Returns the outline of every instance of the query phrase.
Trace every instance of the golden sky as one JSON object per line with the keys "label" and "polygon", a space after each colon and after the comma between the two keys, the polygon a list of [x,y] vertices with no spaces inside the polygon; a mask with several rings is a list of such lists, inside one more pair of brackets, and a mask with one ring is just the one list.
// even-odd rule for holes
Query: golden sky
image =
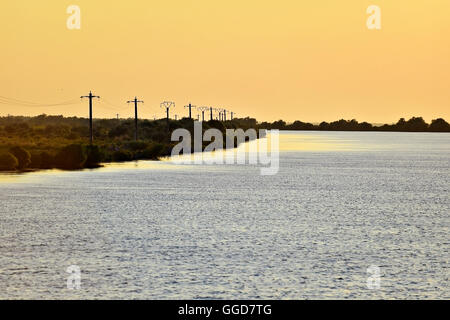
{"label": "golden sky", "polygon": [[[336,120],[342,118],[373,122],[394,122],[400,117],[423,116],[427,121],[442,116],[450,122],[450,0],[316,0],[312,1],[290,0],[139,0],[116,1],[106,0],[10,0],[0,2],[0,35],[2,42],[0,53],[0,96],[43,103],[52,103],[74,99],[91,91],[107,99],[109,104],[94,102],[94,117],[133,116],[133,108],[124,102],[136,96],[146,101],[140,110],[140,117],[164,116],[159,104],[164,100],[173,100],[178,104],[173,113],[183,117],[187,112],[182,106],[188,103],[228,108],[241,116],[251,116],[261,120],[298,120],[314,122]],[[87,101],[73,105],[60,107],[22,107],[0,104],[0,115],[13,114],[35,115],[40,113],[88,116]],[[373,3],[381,8],[382,30],[368,30],[366,8]],[[69,30],[66,26],[68,5],[78,5],[81,10],[81,30]]]}

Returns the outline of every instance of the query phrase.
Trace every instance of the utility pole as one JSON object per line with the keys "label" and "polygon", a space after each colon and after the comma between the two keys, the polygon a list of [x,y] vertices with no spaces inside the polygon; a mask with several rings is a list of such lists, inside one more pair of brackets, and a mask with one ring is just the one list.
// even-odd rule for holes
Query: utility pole
{"label": "utility pole", "polygon": [[192,118],[191,108],[195,108],[197,106],[191,105],[191,103],[188,104],[190,105],[185,106],[185,108],[189,108],[189,119],[193,119]]}
{"label": "utility pole", "polygon": [[206,121],[205,120],[205,111],[206,111],[210,108],[206,106],[201,106],[203,107],[199,107],[198,110],[200,110],[202,113],[202,122]]}
{"label": "utility pole", "polygon": [[171,107],[175,107],[175,102],[169,101],[165,101],[160,104],[161,109],[162,108],[164,108],[166,109],[167,123],[167,127],[169,127],[169,111]]}
{"label": "utility pole", "polygon": [[221,121],[222,121],[223,112],[222,114],[223,109],[219,108],[214,109],[218,112],[218,120]]}
{"label": "utility pole", "polygon": [[92,107],[92,101],[95,97],[96,98],[100,99],[100,96],[97,96],[93,95],[91,91],[90,92],[88,96],[83,96],[79,97],[82,99],[85,98],[89,98],[89,118],[90,136],[90,143],[92,146],[93,140],[93,126]]}
{"label": "utility pole", "polygon": [[138,103],[144,103],[144,101],[141,101],[137,99],[137,97],[136,96],[134,100],[127,101],[127,103],[134,103],[135,107],[135,139],[137,142],[138,138]]}
{"label": "utility pole", "polygon": [[224,121],[226,121],[226,115],[227,111],[224,109],[223,108]]}
{"label": "utility pole", "polygon": [[213,118],[213,109],[214,108],[210,107],[210,119],[212,122]]}

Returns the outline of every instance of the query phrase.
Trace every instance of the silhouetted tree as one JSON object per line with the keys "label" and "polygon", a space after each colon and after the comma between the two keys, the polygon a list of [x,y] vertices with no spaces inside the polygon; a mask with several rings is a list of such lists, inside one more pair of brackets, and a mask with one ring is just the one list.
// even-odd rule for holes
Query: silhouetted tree
{"label": "silhouetted tree", "polygon": [[7,153],[4,152],[0,153],[0,170],[3,171],[8,171],[17,169],[19,165],[19,163],[16,157],[10,153],[9,152]]}
{"label": "silhouetted tree", "polygon": [[29,152],[23,148],[19,146],[15,146],[10,149],[10,153],[15,156],[18,161],[18,168],[20,169],[24,169],[28,167],[31,162],[31,156]]}
{"label": "silhouetted tree", "polygon": [[427,131],[428,127],[428,125],[424,120],[422,117],[413,117],[407,121],[406,124],[406,130],[409,131],[419,132],[423,131]]}
{"label": "silhouetted tree", "polygon": [[432,120],[432,122],[429,127],[429,130],[435,132],[450,132],[450,124],[445,121],[444,119],[440,118]]}
{"label": "silhouetted tree", "polygon": [[319,125],[319,129],[322,130],[329,130],[329,125],[328,123],[324,121],[325,122],[321,122]]}
{"label": "silhouetted tree", "polygon": [[363,122],[359,124],[359,129],[363,131],[369,131],[373,129],[373,128],[372,124],[365,122]]}
{"label": "silhouetted tree", "polygon": [[277,129],[281,130],[285,129],[286,125],[286,122],[282,120],[278,120],[278,121],[273,122],[271,128],[273,129]]}

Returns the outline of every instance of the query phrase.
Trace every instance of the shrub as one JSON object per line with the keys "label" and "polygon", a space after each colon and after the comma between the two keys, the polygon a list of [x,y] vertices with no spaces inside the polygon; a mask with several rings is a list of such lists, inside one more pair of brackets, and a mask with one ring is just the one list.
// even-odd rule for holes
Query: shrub
{"label": "shrub", "polygon": [[31,161],[31,156],[29,152],[23,148],[19,146],[15,146],[10,149],[10,153],[15,156],[18,161],[18,168],[20,169],[24,169],[28,167],[30,165]]}
{"label": "shrub", "polygon": [[0,153],[0,170],[3,171],[15,170],[19,165],[19,163],[17,159],[13,154],[9,153]]}
{"label": "shrub", "polygon": [[40,155],[40,168],[43,169],[49,169],[53,167],[55,162],[53,157],[48,153],[44,151]]}
{"label": "shrub", "polygon": [[127,148],[131,150],[131,151],[135,151],[142,150],[146,149],[149,145],[147,142],[143,141],[133,141],[128,143],[127,144]]}
{"label": "shrub", "polygon": [[81,145],[77,144],[73,144],[62,148],[55,157],[55,163],[57,167],[64,169],[78,169],[83,168],[85,162],[87,157]]}
{"label": "shrub", "polygon": [[164,150],[164,145],[160,143],[157,143],[150,146],[144,150],[139,153],[138,156],[141,159],[147,159],[154,160],[161,156]]}
{"label": "shrub", "polygon": [[31,162],[29,166],[31,168],[40,168],[41,166],[41,154],[36,152],[31,152]]}
{"label": "shrub", "polygon": [[111,138],[118,137],[126,135],[131,136],[131,131],[128,125],[124,124],[122,124],[118,126],[111,129],[109,132],[108,136]]}
{"label": "shrub", "polygon": [[128,161],[133,160],[133,155],[131,152],[124,150],[117,150],[119,151],[115,151],[112,155],[112,160],[116,162]]}
{"label": "shrub", "polygon": [[87,168],[94,168],[99,167],[101,161],[102,163],[104,156],[99,147],[99,146],[96,145],[86,146],[86,151],[87,157],[84,166]]}
{"label": "shrub", "polygon": [[78,134],[74,132],[71,132],[66,135],[66,139],[71,140],[75,140],[80,138],[79,134]]}
{"label": "shrub", "polygon": [[156,131],[151,134],[149,138],[154,141],[162,142],[167,141],[170,139],[170,136],[166,133],[163,131]]}

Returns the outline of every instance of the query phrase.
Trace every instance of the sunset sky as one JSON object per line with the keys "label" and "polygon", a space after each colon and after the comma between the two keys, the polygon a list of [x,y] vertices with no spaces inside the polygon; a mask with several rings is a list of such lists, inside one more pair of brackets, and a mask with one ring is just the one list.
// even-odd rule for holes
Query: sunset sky
{"label": "sunset sky", "polygon": [[[450,122],[450,0],[371,1],[359,0],[270,1],[258,0],[132,0],[122,1],[88,0],[55,1],[51,0],[8,0],[0,3],[0,34],[2,41],[0,53],[0,96],[40,103],[54,103],[78,98],[91,90],[109,104],[94,102],[94,116],[112,118],[118,113],[123,117],[133,116],[133,108],[124,102],[136,96],[146,101],[139,112],[142,118],[162,117],[163,113],[159,106],[161,101],[170,100],[178,103],[172,114],[188,115],[183,106],[190,102],[199,106],[225,107],[236,112],[239,117],[250,116],[261,120],[298,120],[314,122],[354,118],[375,123],[396,121],[401,117],[422,116],[428,121],[441,116]],[[87,101],[63,107],[25,107],[0,104],[0,115],[35,115],[43,113],[88,116]],[[366,9],[370,4],[381,7],[382,30],[368,30]],[[69,30],[66,26],[68,5],[78,5],[81,9],[81,30]]]}

